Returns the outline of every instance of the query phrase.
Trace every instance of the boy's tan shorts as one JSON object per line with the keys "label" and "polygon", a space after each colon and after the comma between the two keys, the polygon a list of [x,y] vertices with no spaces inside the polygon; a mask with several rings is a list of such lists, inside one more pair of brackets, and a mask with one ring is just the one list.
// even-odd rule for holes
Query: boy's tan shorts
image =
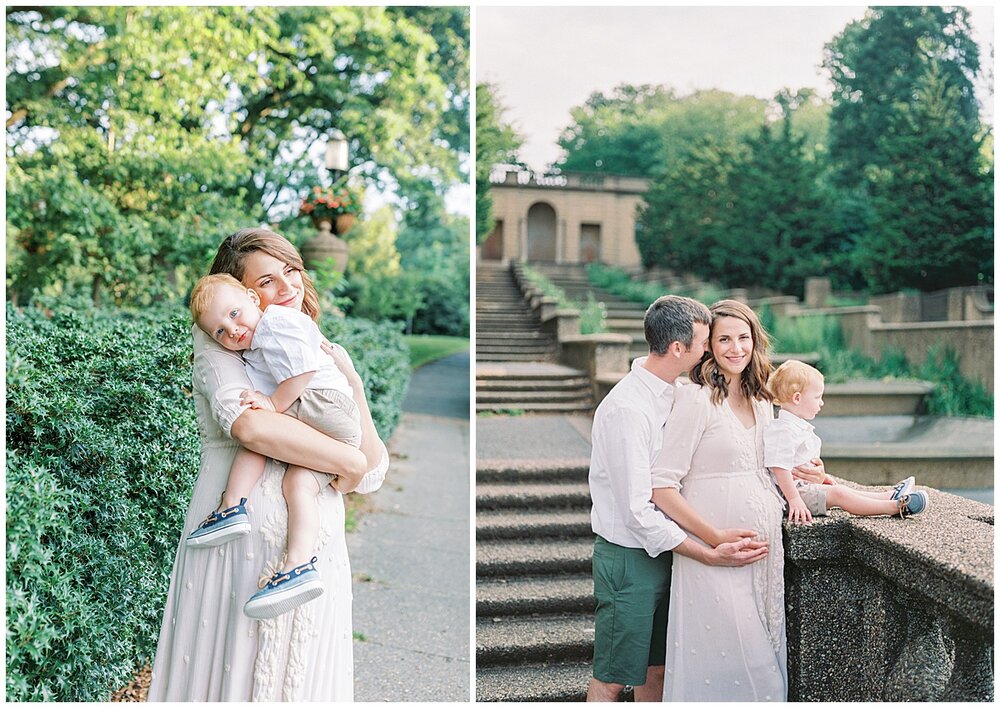
{"label": "boy's tan shorts", "polygon": [[[355,401],[344,393],[330,389],[306,389],[300,396],[285,412],[336,440],[358,447],[361,441],[361,431],[360,412]],[[313,473],[321,490],[337,476],[314,471]]]}
{"label": "boy's tan shorts", "polygon": [[827,516],[826,490],[825,485],[817,484],[806,484],[796,487],[799,494],[812,516]]}

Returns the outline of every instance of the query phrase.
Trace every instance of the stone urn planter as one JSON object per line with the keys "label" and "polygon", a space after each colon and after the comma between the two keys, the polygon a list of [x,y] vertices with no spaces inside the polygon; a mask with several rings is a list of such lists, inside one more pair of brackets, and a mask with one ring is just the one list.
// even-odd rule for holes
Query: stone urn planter
{"label": "stone urn planter", "polygon": [[356,215],[351,213],[346,213],[337,216],[334,225],[334,230],[336,235],[340,236],[348,232],[353,226],[356,219]]}
{"label": "stone urn planter", "polygon": [[[349,256],[349,248],[346,242],[335,234],[332,229],[336,227],[338,234],[346,232],[353,225],[354,215],[344,214],[337,218],[336,224],[328,218],[313,219],[319,231],[316,236],[303,243],[301,253],[307,268],[316,269],[325,267],[327,259],[332,258],[337,271],[344,274]],[[339,220],[345,216],[351,216],[351,222],[342,232],[339,227]]]}

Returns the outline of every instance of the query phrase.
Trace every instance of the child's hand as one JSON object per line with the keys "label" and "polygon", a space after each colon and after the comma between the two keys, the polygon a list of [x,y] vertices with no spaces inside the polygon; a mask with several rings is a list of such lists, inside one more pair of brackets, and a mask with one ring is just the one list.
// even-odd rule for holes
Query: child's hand
{"label": "child's hand", "polygon": [[797,494],[794,500],[788,500],[788,517],[789,521],[797,525],[805,524],[807,525],[811,524],[812,517],[806,505]]}
{"label": "child's hand", "polygon": [[321,345],[321,349],[333,358],[335,364],[340,371],[349,379],[355,379],[360,381],[360,377],[357,373],[352,361],[346,350],[341,345],[332,343],[324,340]]}
{"label": "child's hand", "polygon": [[248,405],[253,409],[268,410],[266,411],[276,412],[276,409],[270,397],[263,394],[258,391],[253,391],[247,390],[242,392],[240,403],[242,405]]}

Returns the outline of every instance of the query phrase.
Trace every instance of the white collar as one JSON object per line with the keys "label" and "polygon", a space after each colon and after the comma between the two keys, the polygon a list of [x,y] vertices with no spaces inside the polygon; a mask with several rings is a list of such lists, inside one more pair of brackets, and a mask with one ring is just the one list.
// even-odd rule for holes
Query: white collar
{"label": "white collar", "polygon": [[778,418],[787,421],[795,427],[812,432],[815,427],[805,420],[783,408],[779,408]]}
{"label": "white collar", "polygon": [[643,366],[648,358],[646,355],[635,359],[631,365],[631,372],[638,377],[641,382],[657,397],[661,396],[668,392],[672,392],[673,388],[672,384],[655,375]]}

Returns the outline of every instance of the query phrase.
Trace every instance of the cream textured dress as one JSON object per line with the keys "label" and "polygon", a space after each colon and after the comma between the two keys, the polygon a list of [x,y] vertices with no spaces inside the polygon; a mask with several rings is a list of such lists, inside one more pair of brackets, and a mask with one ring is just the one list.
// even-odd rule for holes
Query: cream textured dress
{"label": "cream textured dress", "polygon": [[[277,618],[262,621],[247,619],[241,607],[257,589],[259,579],[268,577],[281,566],[287,535],[287,510],[280,490],[284,465],[268,460],[263,477],[247,499],[252,530],[249,535],[215,548],[188,548],[183,541],[218,504],[237,446],[227,433],[244,408],[239,405],[240,392],[251,387],[240,356],[223,349],[194,327],[193,390],[202,444],[201,465],[177,552],[161,627],[148,701],[349,701],[353,699],[352,608],[351,575],[345,537],[345,515],[342,495],[328,486],[317,496],[322,523],[316,550],[319,572],[325,583],[324,595]],[[367,493],[380,487],[389,463],[384,449],[381,463],[365,477],[358,491]]]}
{"label": "cream textured dress", "polygon": [[674,406],[665,428],[663,450],[652,471],[654,487],[675,487],[702,517],[716,528],[744,528],[756,530],[759,538],[770,542],[766,559],[741,568],[713,567],[675,553],[673,558],[664,683],[664,701],[786,701],[787,691],[786,647],[781,526],[784,505],[763,463],[763,430],[771,419],[771,404],[758,401],[754,407],[756,424],[746,429],[727,403],[713,405],[709,388],[692,385],[677,388]]}

